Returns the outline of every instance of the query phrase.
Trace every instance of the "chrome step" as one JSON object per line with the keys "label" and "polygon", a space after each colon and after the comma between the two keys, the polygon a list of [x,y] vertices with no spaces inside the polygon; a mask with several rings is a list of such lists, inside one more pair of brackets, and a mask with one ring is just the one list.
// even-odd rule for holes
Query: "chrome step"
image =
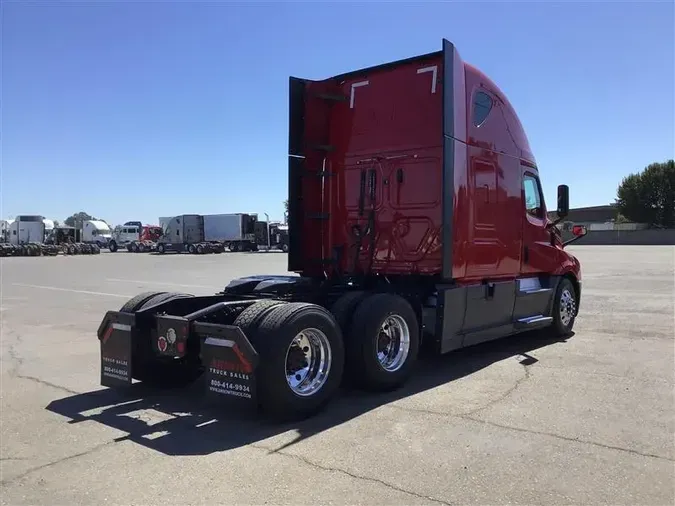
{"label": "chrome step", "polygon": [[536,289],[520,290],[518,294],[521,296],[528,295],[536,294],[549,293],[553,291],[552,288],[534,288]]}
{"label": "chrome step", "polygon": [[549,316],[537,315],[518,319],[515,324],[518,328],[533,328],[545,326],[553,322],[553,318]]}

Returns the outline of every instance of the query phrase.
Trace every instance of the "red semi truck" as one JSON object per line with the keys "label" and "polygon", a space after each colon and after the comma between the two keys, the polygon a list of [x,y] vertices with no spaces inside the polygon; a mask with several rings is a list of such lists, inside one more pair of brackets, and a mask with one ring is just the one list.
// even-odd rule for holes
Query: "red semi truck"
{"label": "red semi truck", "polygon": [[316,412],[332,397],[344,379],[371,390],[388,390],[402,385],[410,376],[422,344],[441,353],[540,327],[563,336],[571,331],[578,312],[582,285],[580,262],[566,250],[555,224],[568,213],[568,186],[558,187],[557,222],[548,221],[537,165],[521,123],[505,95],[487,76],[462,60],[454,46],[444,39],[441,51],[316,81],[290,77],[289,160],[289,275],[250,276],[232,281],[222,292],[207,297],[171,292],[147,292],[134,297],[118,311],[108,311],[99,327],[102,386],[126,387],[135,379],[163,386],[186,384],[204,374],[206,393],[222,398],[248,402],[277,417],[304,417]]}

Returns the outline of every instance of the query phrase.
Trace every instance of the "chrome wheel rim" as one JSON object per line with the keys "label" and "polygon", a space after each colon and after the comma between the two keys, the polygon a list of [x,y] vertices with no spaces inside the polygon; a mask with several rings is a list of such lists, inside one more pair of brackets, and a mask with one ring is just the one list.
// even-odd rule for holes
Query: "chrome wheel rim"
{"label": "chrome wheel rim", "polygon": [[575,314],[576,310],[576,302],[572,294],[569,289],[565,288],[562,292],[560,299],[560,319],[564,326],[568,326],[572,320]]}
{"label": "chrome wheel rim", "polygon": [[376,349],[378,362],[383,369],[388,372],[394,372],[401,368],[405,362],[408,356],[410,348],[410,330],[405,320],[400,315],[390,315],[385,319],[380,327],[377,338]]}
{"label": "chrome wheel rim", "polygon": [[311,396],[323,387],[328,378],[332,362],[332,356],[330,344],[325,333],[315,328],[309,328],[299,332],[291,342],[287,350],[285,364],[286,377],[287,383],[293,393],[301,397]]}

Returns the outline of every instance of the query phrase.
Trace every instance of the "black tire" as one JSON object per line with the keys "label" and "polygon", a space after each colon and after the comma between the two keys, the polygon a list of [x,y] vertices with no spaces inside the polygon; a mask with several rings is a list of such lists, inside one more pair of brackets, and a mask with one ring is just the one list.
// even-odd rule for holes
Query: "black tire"
{"label": "black tire", "polygon": [[159,304],[166,301],[179,298],[187,298],[194,297],[194,295],[180,292],[160,292],[150,299],[146,300],[140,307],[139,305],[139,310],[145,309],[154,305]]}
{"label": "black tire", "polygon": [[278,300],[264,300],[253,304],[248,307],[238,315],[233,324],[241,328],[245,335],[249,336],[250,334],[254,333],[262,320],[274,307],[285,303],[284,301]]}
{"label": "black tire", "polygon": [[343,386],[351,388],[357,385],[356,377],[358,377],[358,371],[356,375],[350,371],[351,363],[355,361],[349,359],[349,344],[347,340],[350,333],[353,316],[356,309],[361,302],[368,297],[369,293],[364,291],[359,290],[345,293],[336,300],[330,308],[330,310],[339,326],[345,339],[346,356],[345,367],[345,372],[342,380]]}
{"label": "black tire", "polygon": [[[372,295],[361,302],[355,310],[349,332],[345,339],[345,346],[347,350],[346,366],[352,378],[354,383],[366,389],[376,391],[388,391],[399,387],[406,382],[412,373],[412,369],[416,361],[419,349],[419,325],[416,314],[410,304],[400,296],[386,293]],[[388,371],[381,364],[377,357],[379,332],[386,319],[392,316],[396,316],[407,326],[409,341],[407,356],[396,370]]]}
{"label": "black tire", "polygon": [[[551,315],[553,319],[552,330],[555,336],[560,337],[570,336],[575,322],[577,309],[577,295],[573,284],[570,279],[565,277],[560,281],[553,300],[552,311]],[[569,314],[569,319],[565,318],[565,313]]]}
{"label": "black tire", "polygon": [[117,251],[118,247],[115,241],[111,241],[108,245],[108,247],[109,251],[113,253]]}
{"label": "black tire", "polygon": [[191,254],[195,254],[196,252],[196,248],[194,244],[190,244],[188,247],[188,252]]}
{"label": "black tire", "polygon": [[204,253],[204,249],[203,245],[200,244],[196,246],[196,253],[198,254],[202,254]]}
{"label": "black tire", "polygon": [[[339,388],[342,376],[344,363],[344,348],[341,332],[333,316],[323,307],[308,303],[287,303],[272,309],[264,318],[258,327],[249,337],[260,356],[259,366],[256,372],[258,398],[261,409],[271,418],[282,421],[302,419],[312,415],[322,409],[330,400]],[[330,366],[326,372],[325,382],[313,393],[302,396],[295,393],[288,384],[285,373],[287,352],[295,337],[302,331],[309,328],[319,329],[326,338],[331,356]]]}
{"label": "black tire", "polygon": [[146,246],[142,243],[137,246],[137,252],[144,253],[146,250]]}
{"label": "black tire", "polygon": [[336,300],[331,307],[330,310],[339,325],[343,335],[348,335],[353,314],[359,304],[368,296],[367,292],[359,290],[345,293]]}
{"label": "black tire", "polygon": [[[133,378],[149,386],[157,388],[178,388],[183,387],[195,381],[203,371],[197,353],[189,354],[180,359],[161,358],[156,356],[153,347],[153,343],[157,336],[156,330],[154,329],[147,335],[147,339],[138,339],[132,360],[132,372]],[[142,310],[161,303],[176,299],[194,297],[190,294],[173,292],[162,292],[146,300],[137,309]]]}
{"label": "black tire", "polygon": [[162,292],[151,291],[147,292],[144,292],[137,295],[128,301],[120,308],[119,312],[134,312],[141,308],[145,303],[154,297],[162,294],[166,294],[168,292]]}
{"label": "black tire", "polygon": [[284,253],[288,253],[289,249],[289,246],[287,244],[283,244],[281,248]]}
{"label": "black tire", "polygon": [[238,243],[234,243],[230,245],[230,250],[233,252],[239,252],[240,250],[240,246]]}

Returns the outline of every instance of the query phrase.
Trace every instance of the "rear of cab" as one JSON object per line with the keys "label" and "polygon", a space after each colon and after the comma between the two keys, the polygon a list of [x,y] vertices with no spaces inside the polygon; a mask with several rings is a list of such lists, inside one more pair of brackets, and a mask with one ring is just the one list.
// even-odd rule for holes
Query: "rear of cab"
{"label": "rear of cab", "polygon": [[[446,280],[473,280],[534,275],[539,272],[553,274],[571,267],[571,257],[551,242],[536,163],[521,122],[505,95],[485,74],[463,61],[453,44],[444,39],[441,51],[344,74],[320,81],[291,78],[289,122],[289,270],[309,276],[374,274],[393,275],[434,275]],[[539,189],[541,219],[525,221],[523,180],[533,176]],[[528,244],[533,255],[523,259],[523,244]]]}

